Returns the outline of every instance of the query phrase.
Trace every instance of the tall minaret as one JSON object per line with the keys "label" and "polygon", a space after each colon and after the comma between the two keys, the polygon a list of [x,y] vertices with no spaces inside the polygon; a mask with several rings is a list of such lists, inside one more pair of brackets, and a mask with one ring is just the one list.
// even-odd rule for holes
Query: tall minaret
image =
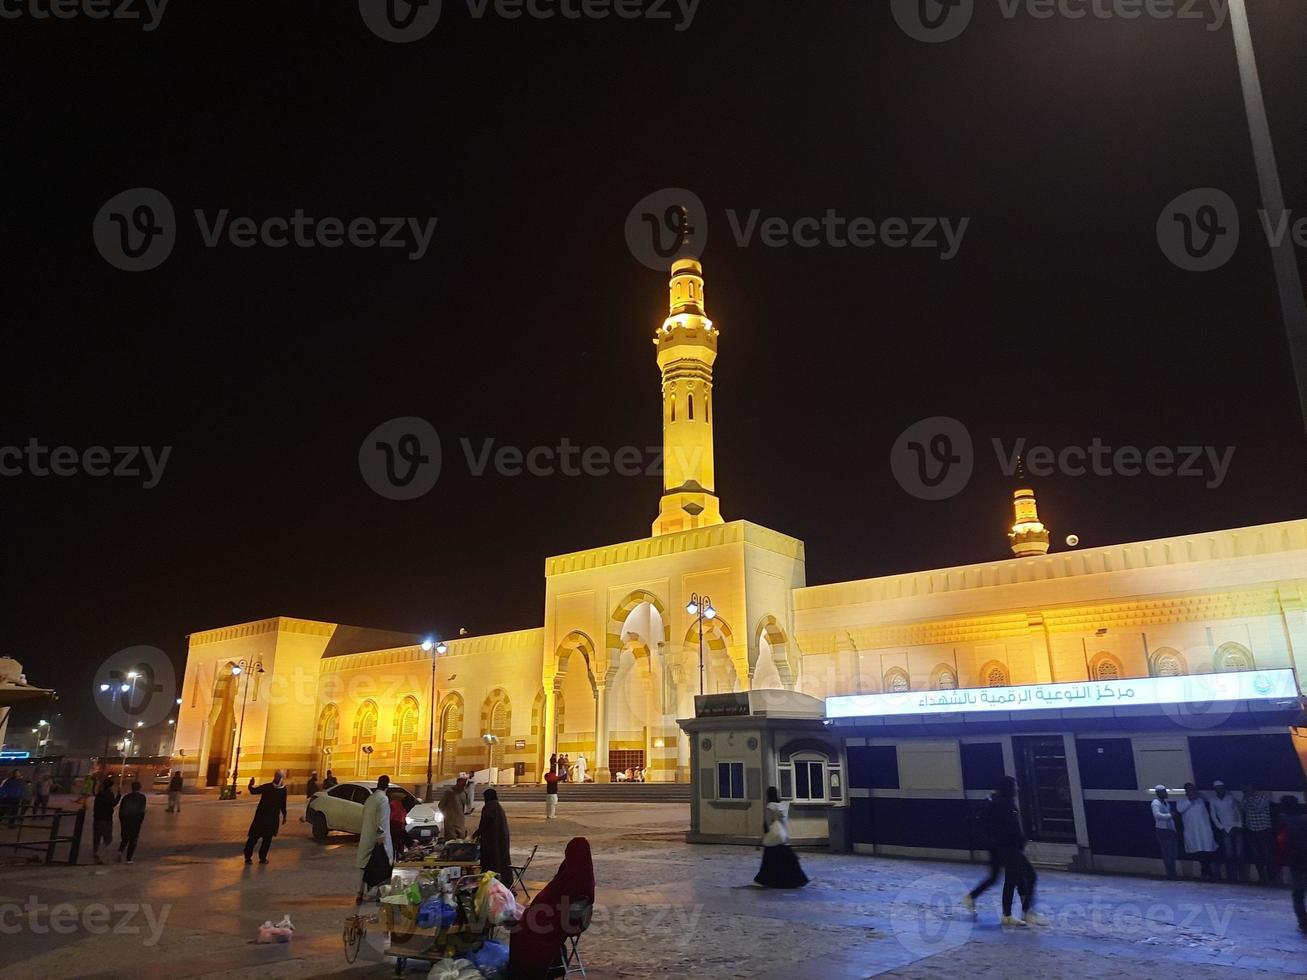
{"label": "tall minaret", "polygon": [[712,424],[713,403],[712,368],[717,355],[718,331],[705,313],[703,269],[698,260],[687,258],[674,261],[671,272],[669,315],[654,338],[662,381],[664,452],[664,490],[657,519],[651,530],[654,536],[723,523],[715,487]]}
{"label": "tall minaret", "polygon": [[1039,519],[1034,491],[1029,488],[1023,463],[1019,458],[1017,470],[1017,487],[1013,492],[1014,523],[1008,535],[1013,554],[1018,557],[1029,557],[1042,556],[1048,552],[1050,541],[1049,531]]}

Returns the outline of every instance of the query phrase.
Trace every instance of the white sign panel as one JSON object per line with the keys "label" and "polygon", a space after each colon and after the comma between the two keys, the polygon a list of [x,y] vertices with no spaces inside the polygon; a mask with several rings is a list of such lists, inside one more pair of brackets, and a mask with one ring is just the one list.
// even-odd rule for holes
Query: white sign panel
{"label": "white sign panel", "polygon": [[1300,696],[1292,669],[1271,670],[1128,679],[1104,682],[1081,682],[951,690],[842,696],[826,698],[827,718],[958,713],[1007,712],[1041,709],[1068,709],[1272,699],[1294,699]]}

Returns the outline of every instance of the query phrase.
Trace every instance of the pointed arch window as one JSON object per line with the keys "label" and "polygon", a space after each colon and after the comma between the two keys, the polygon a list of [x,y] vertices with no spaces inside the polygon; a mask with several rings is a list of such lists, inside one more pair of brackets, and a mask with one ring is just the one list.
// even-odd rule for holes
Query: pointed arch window
{"label": "pointed arch window", "polygon": [[907,693],[912,689],[907,672],[899,668],[894,668],[886,672],[884,682],[884,690],[888,693]]}
{"label": "pointed arch window", "polygon": [[1246,671],[1255,669],[1255,664],[1251,652],[1241,644],[1232,642],[1221,645],[1217,650],[1214,659],[1214,668],[1220,672],[1231,672]]}
{"label": "pointed arch window", "polygon": [[1112,681],[1120,679],[1123,674],[1122,666],[1119,660],[1110,654],[1100,654],[1093,662],[1091,675],[1092,679],[1099,681]]}
{"label": "pointed arch window", "polygon": [[670,421],[673,422],[677,421],[676,399],[673,394],[671,401]]}

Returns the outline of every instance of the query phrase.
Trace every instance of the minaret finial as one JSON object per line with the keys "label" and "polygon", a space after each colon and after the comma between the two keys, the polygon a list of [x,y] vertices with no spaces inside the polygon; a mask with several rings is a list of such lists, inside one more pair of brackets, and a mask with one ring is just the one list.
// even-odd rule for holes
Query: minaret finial
{"label": "minaret finial", "polygon": [[1048,553],[1050,539],[1049,531],[1039,519],[1034,491],[1030,487],[1026,475],[1023,458],[1018,456],[1015,474],[1017,485],[1013,492],[1014,523],[1008,535],[1011,548],[1016,557],[1033,557]]}

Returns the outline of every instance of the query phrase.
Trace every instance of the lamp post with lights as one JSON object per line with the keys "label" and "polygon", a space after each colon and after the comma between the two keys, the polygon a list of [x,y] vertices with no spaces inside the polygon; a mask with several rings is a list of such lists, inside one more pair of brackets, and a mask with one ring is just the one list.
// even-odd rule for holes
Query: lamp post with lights
{"label": "lamp post with lights", "polygon": [[704,661],[703,657],[704,621],[713,621],[718,613],[712,605],[711,600],[706,594],[701,596],[697,593],[693,593],[686,607],[686,612],[695,617],[698,630],[700,695],[704,694]]}
{"label": "lamp post with lights", "polygon": [[429,638],[422,642],[421,646],[424,651],[430,652],[432,657],[430,691],[428,761],[426,777],[426,802],[432,802],[432,796],[435,716],[437,711],[436,688],[437,656],[447,652],[448,646],[442,641]]}
{"label": "lamp post with lights", "polygon": [[[237,740],[232,773],[232,781],[227,798],[234,800],[237,796],[238,773],[242,743],[245,712],[249,698],[250,678],[247,673],[245,684],[240,719],[237,731]],[[247,662],[244,658],[231,665],[232,673],[238,677],[249,670],[256,674],[261,674],[265,671],[261,661]]]}

